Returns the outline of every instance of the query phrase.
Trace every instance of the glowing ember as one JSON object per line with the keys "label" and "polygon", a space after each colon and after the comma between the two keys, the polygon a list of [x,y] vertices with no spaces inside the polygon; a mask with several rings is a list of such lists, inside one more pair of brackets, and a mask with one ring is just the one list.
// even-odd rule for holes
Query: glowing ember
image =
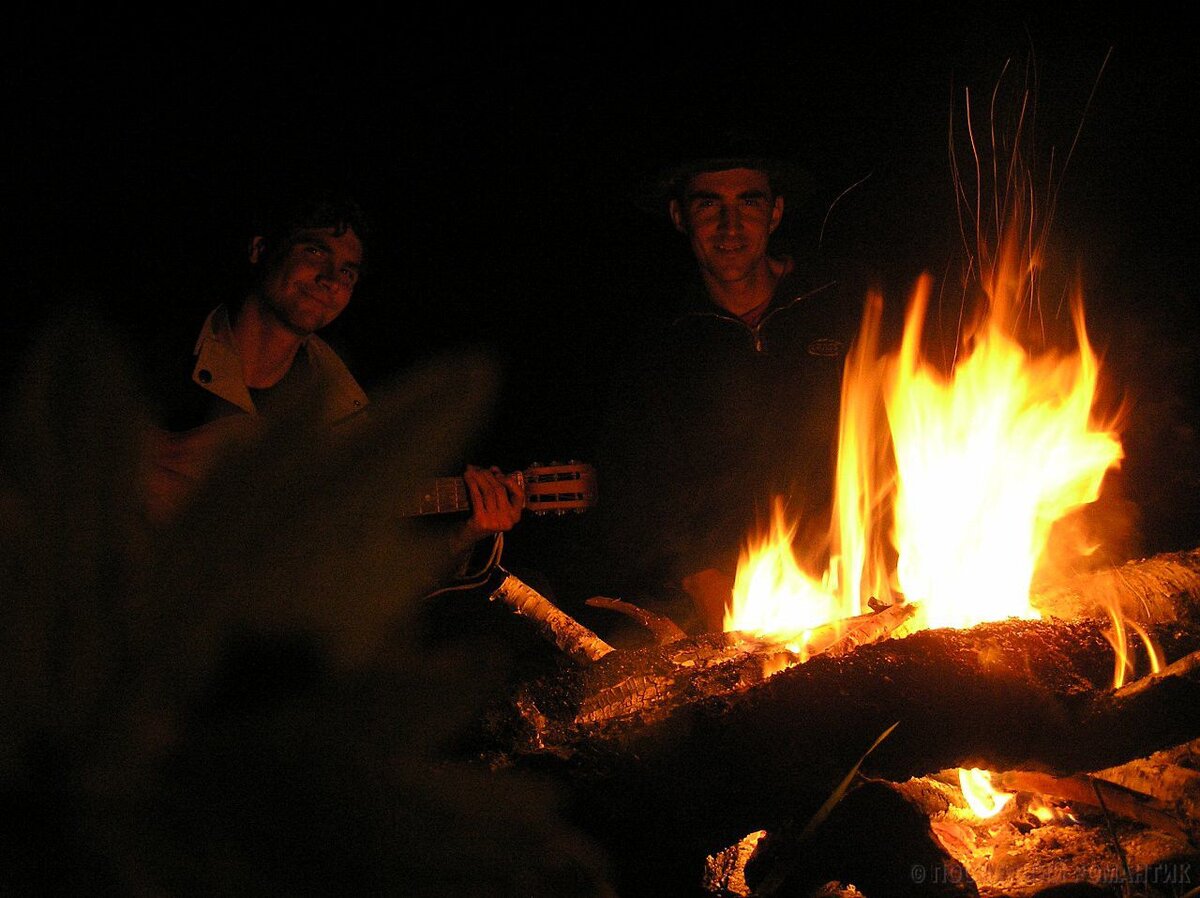
{"label": "glowing ember", "polygon": [[1055,819],[1055,811],[1046,805],[1041,803],[1031,804],[1030,812],[1034,814],[1041,823],[1049,823]]}
{"label": "glowing ember", "polygon": [[991,783],[992,774],[986,770],[972,768],[959,770],[960,785],[964,798],[974,813],[981,819],[987,819],[995,816],[1014,798],[1014,794],[996,791]]}

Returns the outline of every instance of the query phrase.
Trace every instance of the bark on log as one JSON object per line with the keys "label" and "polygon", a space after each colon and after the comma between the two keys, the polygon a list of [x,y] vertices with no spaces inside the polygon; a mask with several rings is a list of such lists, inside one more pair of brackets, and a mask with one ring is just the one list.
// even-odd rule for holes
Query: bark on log
{"label": "bark on log", "polygon": [[[654,872],[683,874],[691,856],[702,858],[761,828],[769,831],[812,814],[878,736],[894,723],[899,726],[863,763],[865,774],[895,781],[961,766],[1044,772],[1064,776],[1115,766],[1200,737],[1200,676],[1194,668],[1159,678],[1145,688],[1112,691],[1113,650],[1106,638],[1108,620],[1005,621],[965,630],[933,630],[861,647],[842,657],[820,656],[762,681],[718,692],[700,685],[662,719],[628,716],[592,724],[576,718],[608,671],[652,670],[665,649],[614,652],[582,672],[525,691],[520,715],[508,733],[508,761],[554,771],[567,785],[576,818],[654,883]],[[1200,578],[1200,552],[1169,560],[1191,574],[1173,579],[1174,603],[1131,601],[1148,612],[1142,620],[1165,617],[1173,622],[1148,626],[1169,663],[1200,649],[1200,618],[1194,598]],[[713,674],[697,664],[696,684]],[[699,652],[717,636],[694,641]]]}
{"label": "bark on log", "polygon": [[1200,845],[1200,739],[1178,746],[1114,767],[1096,771],[1096,776],[1151,796],[1173,811],[1176,817],[1190,826],[1190,835],[1194,842]]}
{"label": "bark on log", "polygon": [[1067,620],[1105,617],[1109,608],[1118,608],[1127,617],[1142,623],[1164,622],[1180,619],[1200,620],[1200,547],[1189,551],[1159,554],[1149,558],[1134,560],[1117,567],[1080,574],[1063,582],[1048,584],[1035,591],[1031,601],[1045,614]]}
{"label": "bark on log", "polygon": [[517,614],[530,620],[541,635],[556,646],[576,663],[585,664],[598,660],[613,651],[612,647],[587,628],[580,624],[527,584],[500,568],[496,571],[503,579],[490,596],[491,601],[500,601]]}
{"label": "bark on log", "polygon": [[1013,792],[1025,791],[1099,809],[1115,816],[1145,824],[1185,840],[1190,839],[1190,834],[1181,821],[1150,795],[1125,788],[1099,777],[1088,775],[1056,777],[1047,774],[1023,771],[1007,771],[998,778],[997,785],[1003,790]]}

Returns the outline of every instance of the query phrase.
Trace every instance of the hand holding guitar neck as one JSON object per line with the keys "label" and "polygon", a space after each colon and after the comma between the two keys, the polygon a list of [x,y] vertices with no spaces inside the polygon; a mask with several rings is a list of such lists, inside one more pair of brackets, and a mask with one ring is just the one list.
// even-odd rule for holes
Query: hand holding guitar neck
{"label": "hand holding guitar neck", "polygon": [[[463,477],[440,477],[430,483],[417,499],[412,515],[427,515],[471,512],[471,516],[461,529],[464,551],[480,544],[479,540],[488,534],[505,532],[518,522],[523,509],[539,516],[550,515],[562,516],[570,512],[580,513],[595,504],[597,496],[595,472],[590,465],[573,461],[565,464],[532,465],[524,470],[505,475],[497,468],[484,469],[469,465]],[[435,590],[431,595],[475,588],[490,580],[499,557],[497,540],[491,557],[476,573],[462,574],[451,584]]]}
{"label": "hand holding guitar neck", "polygon": [[[591,465],[572,461],[567,463],[533,464],[523,471],[506,476],[510,478],[520,477],[523,481],[524,510],[537,515],[564,515],[568,512],[581,512],[595,505],[597,498],[596,474]],[[414,500],[413,507],[407,512],[411,515],[435,515],[466,512],[473,508],[470,490],[465,477],[440,477],[429,483]],[[491,472],[496,477],[498,470],[492,467]]]}
{"label": "hand holding guitar neck", "polygon": [[483,468],[469,464],[463,476],[468,494],[471,514],[464,526],[464,539],[471,543],[486,536],[510,530],[519,520],[526,503],[525,479],[523,471],[505,475],[498,467]]}

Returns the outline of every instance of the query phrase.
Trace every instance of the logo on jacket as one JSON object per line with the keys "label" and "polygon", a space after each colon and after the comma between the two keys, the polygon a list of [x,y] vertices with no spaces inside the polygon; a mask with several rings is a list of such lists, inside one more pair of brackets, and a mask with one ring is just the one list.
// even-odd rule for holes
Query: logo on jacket
{"label": "logo on jacket", "polygon": [[823,357],[838,357],[844,354],[844,345],[841,341],[834,338],[824,337],[810,342],[807,348],[808,354]]}

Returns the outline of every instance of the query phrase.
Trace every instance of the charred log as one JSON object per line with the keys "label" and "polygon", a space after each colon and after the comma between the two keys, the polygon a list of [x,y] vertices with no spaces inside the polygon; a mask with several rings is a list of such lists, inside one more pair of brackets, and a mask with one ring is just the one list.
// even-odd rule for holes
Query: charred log
{"label": "charred log", "polygon": [[754,896],[810,896],[827,882],[853,883],[862,894],[907,898],[978,898],[979,890],[967,870],[944,849],[931,828],[929,817],[893,784],[872,780],[851,791],[810,838],[799,838],[803,830],[791,824],[763,837],[745,867],[745,881]]}
{"label": "charred log", "polygon": [[[1186,663],[1134,687],[1112,690],[1113,656],[1106,618],[1077,621],[1006,621],[964,630],[935,630],[819,656],[767,678],[764,667],[784,648],[743,642],[733,634],[714,634],[641,650],[613,652],[588,667],[524,687],[508,714],[492,718],[499,762],[549,770],[566,784],[576,818],[624,858],[649,893],[669,882],[698,881],[700,860],[758,829],[770,832],[813,814],[877,736],[896,723],[896,730],[865,760],[863,773],[895,782],[959,766],[1040,772],[1064,777],[1122,764],[1200,737],[1200,673]],[[1200,565],[1200,553],[1171,560],[1173,602],[1132,600],[1147,621],[1164,618],[1172,622],[1146,625],[1170,664],[1200,649],[1194,565]],[[1122,578],[1151,592],[1134,565]]]}
{"label": "charred log", "polygon": [[1129,820],[1148,825],[1186,841],[1190,835],[1181,820],[1171,813],[1170,809],[1150,795],[1111,782],[1103,778],[1089,775],[1078,775],[1067,777],[1055,777],[1047,774],[1023,771],[1008,771],[999,776],[998,784],[1003,790],[1024,791],[1064,800],[1076,805],[1083,805]]}

